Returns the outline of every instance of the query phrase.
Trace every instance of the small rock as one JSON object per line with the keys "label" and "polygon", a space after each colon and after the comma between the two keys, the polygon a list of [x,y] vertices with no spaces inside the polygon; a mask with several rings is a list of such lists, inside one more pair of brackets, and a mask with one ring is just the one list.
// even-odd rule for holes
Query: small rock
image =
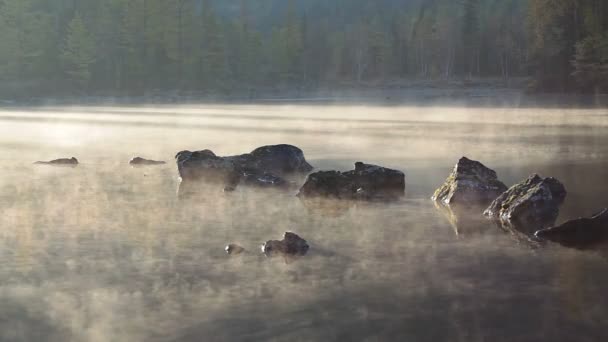
{"label": "small rock", "polygon": [[584,248],[604,243],[608,240],[608,208],[603,210],[589,218],[580,218],[568,221],[561,225],[537,231],[534,236],[541,239],[556,242],[568,247]]}
{"label": "small rock", "polygon": [[230,244],[225,247],[225,249],[226,253],[232,255],[237,255],[242,253],[246,250],[242,247],[236,244]]}
{"label": "small rock", "polygon": [[129,162],[130,165],[137,166],[157,165],[162,165],[167,163],[163,161],[158,161],[145,159],[140,157],[133,157]]}
{"label": "small rock", "polygon": [[46,165],[67,166],[74,166],[79,164],[78,160],[74,157],[70,158],[65,158],[57,159],[49,161],[38,161],[33,164],[36,164]]}
{"label": "small rock", "polygon": [[291,232],[286,232],[284,235],[283,240],[270,240],[262,245],[262,251],[265,255],[269,257],[277,255],[292,256],[301,256],[306,255],[309,249],[309,245],[308,245],[306,240],[303,239],[296,234]]}
{"label": "small rock", "polygon": [[492,202],[488,208],[483,212],[485,216],[492,218],[524,228],[533,227],[535,232],[538,228],[546,227],[553,224],[557,218],[559,213],[559,208],[563,202],[566,196],[565,186],[555,178],[542,178],[535,174],[527,179],[511,187]]}
{"label": "small rock", "polygon": [[496,172],[477,161],[462,157],[458,162],[451,173],[442,186],[435,191],[432,200],[448,206],[452,205],[469,206],[486,206],[500,195],[507,190],[507,186],[498,180]]}

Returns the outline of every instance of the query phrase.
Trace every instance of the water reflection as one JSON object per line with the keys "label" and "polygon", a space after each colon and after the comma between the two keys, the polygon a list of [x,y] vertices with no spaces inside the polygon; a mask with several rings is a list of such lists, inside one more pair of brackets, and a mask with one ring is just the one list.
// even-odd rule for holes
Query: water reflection
{"label": "water reflection", "polygon": [[[189,130],[190,121],[167,125],[107,125],[84,122],[3,121],[0,134],[0,340],[19,341],[216,341],[367,340],[464,341],[602,341],[608,339],[608,310],[606,261],[601,255],[550,244],[535,249],[477,215],[438,211],[427,197],[444,179],[454,159],[464,154],[489,162],[507,184],[513,184],[532,172],[554,175],[570,190],[557,223],[586,214],[603,201],[608,175],[606,120],[599,111],[542,111],[479,109],[328,108],[326,114],[337,121],[293,120],[249,119],[249,130],[218,130],[206,125],[208,118],[187,117],[198,124]],[[131,168],[124,162],[134,155],[147,155],[170,161],[177,150],[209,147],[225,155],[280,141],[300,146],[313,166],[344,171],[359,159],[407,171],[408,192],[404,200],[393,203],[302,202],[291,192],[275,192],[244,187],[226,195],[222,186],[181,186],[173,163],[152,168]],[[295,231],[310,243],[310,252],[293,264],[257,253],[262,242],[281,236],[286,231]],[[212,109],[222,115],[216,125],[231,126],[230,115],[287,116],[293,112],[303,117],[317,117],[319,109],[272,107]],[[74,169],[36,167],[30,163],[50,155],[78,155],[81,165]],[[391,123],[339,122],[345,117],[404,121],[386,136],[370,128],[377,124],[390,131]],[[237,243],[250,252],[234,258],[225,254],[226,243]],[[281,133],[281,124],[298,126],[299,134]],[[197,114],[197,108],[167,108],[163,111]],[[276,125],[258,133],[255,126]],[[316,135],[318,131],[343,132],[339,134]],[[516,117],[517,125],[500,125]],[[194,196],[176,196],[182,189]],[[140,114],[137,120],[157,120]],[[473,131],[468,125],[469,120],[477,122]]]}

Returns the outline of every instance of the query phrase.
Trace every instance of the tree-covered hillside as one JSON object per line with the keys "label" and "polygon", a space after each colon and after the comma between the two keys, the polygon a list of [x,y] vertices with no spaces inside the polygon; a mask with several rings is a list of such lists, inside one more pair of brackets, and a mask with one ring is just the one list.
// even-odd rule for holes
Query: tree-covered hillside
{"label": "tree-covered hillside", "polygon": [[347,82],[385,82],[405,78],[444,79],[455,78],[533,76],[536,88],[556,90],[607,90],[608,75],[608,3],[604,0],[238,0],[0,0],[0,83],[4,88],[27,89],[44,93],[52,92],[134,94],[153,89],[179,89],[211,92],[267,86],[299,86],[309,87]]}

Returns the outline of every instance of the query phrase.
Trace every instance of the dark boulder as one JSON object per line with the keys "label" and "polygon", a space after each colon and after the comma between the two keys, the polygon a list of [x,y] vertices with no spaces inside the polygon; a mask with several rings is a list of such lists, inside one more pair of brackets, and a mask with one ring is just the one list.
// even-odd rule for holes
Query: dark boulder
{"label": "dark boulder", "polygon": [[286,232],[284,235],[283,240],[270,240],[263,244],[261,248],[263,253],[268,257],[280,255],[283,256],[289,256],[293,257],[302,256],[306,255],[309,249],[309,246],[306,240],[302,239],[301,237],[294,233],[290,232]]}
{"label": "dark boulder", "polygon": [[402,197],[405,191],[405,176],[403,172],[374,165],[357,162],[355,165],[355,169],[347,172],[331,171],[321,171],[309,175],[305,183],[301,188],[298,194],[299,197],[327,197],[340,199],[353,200],[394,199]]}
{"label": "dark boulder", "polygon": [[65,166],[75,166],[79,164],[78,160],[76,158],[72,157],[73,158],[65,158],[57,159],[49,161],[38,161],[34,163],[36,164],[44,165]]}
{"label": "dark boulder", "polygon": [[251,152],[247,158],[247,168],[255,170],[262,170],[266,172],[275,174],[282,176],[293,173],[307,173],[313,170],[313,167],[307,162],[301,149],[291,145],[282,144],[280,145],[273,145],[260,147]]}
{"label": "dark boulder", "polygon": [[234,157],[230,157],[224,158],[216,156],[211,150],[203,150],[194,152],[186,151],[181,151],[175,157],[177,162],[178,170],[181,178],[186,181],[206,179],[211,181],[220,180],[227,180],[235,172],[236,168],[234,161]]}
{"label": "dark boulder", "polygon": [[485,216],[522,228],[532,228],[536,230],[553,224],[557,218],[559,213],[559,208],[563,202],[567,194],[564,185],[556,179],[552,178],[542,178],[535,174],[527,179],[511,187],[492,202],[488,208],[483,212]]}
{"label": "dark boulder", "polygon": [[151,160],[139,157],[133,157],[129,162],[130,165],[135,166],[139,166],[158,165],[162,165],[167,163],[163,161],[159,161]]}
{"label": "dark boulder", "polygon": [[435,201],[448,206],[452,205],[467,206],[486,206],[508,189],[499,179],[495,171],[486,167],[482,163],[462,157],[458,162],[442,186],[436,190],[432,198]]}
{"label": "dark boulder", "polygon": [[302,150],[294,146],[288,145],[275,145],[261,147],[247,154],[223,157],[216,156],[211,150],[205,150],[193,152],[189,151],[181,151],[176,156],[179,174],[182,180],[202,180],[214,182],[223,182],[227,190],[233,190],[239,184],[267,187],[285,187],[288,183],[283,177],[298,173],[306,173],[312,170],[312,166],[306,162]]}
{"label": "dark boulder", "polygon": [[589,218],[580,218],[568,221],[561,225],[537,231],[534,235],[540,239],[559,243],[567,247],[582,248],[588,248],[596,245],[605,244],[608,240],[608,208],[603,210]]}

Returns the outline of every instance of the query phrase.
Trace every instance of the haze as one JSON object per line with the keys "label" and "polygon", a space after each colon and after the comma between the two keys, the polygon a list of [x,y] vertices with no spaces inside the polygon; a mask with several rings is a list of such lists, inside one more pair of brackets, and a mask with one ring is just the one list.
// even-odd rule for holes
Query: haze
{"label": "haze", "polygon": [[[608,167],[607,53],[608,7],[602,0],[380,0],[285,1],[129,0],[78,1],[0,0],[0,341],[590,341],[608,341],[607,249],[579,250],[536,241],[531,236],[503,228],[477,214],[461,215],[436,207],[430,198],[463,155],[485,163],[509,187],[534,173],[559,179],[569,192],[556,223],[592,214],[607,206]],[[233,192],[223,192],[224,184],[182,185],[174,158],[178,151],[209,149],[221,156],[246,153],[266,144],[297,145],[315,170],[351,170],[358,160],[399,170],[406,174],[406,197],[394,202],[347,202],[330,199],[311,205],[295,196],[306,175],[295,179],[297,186],[286,192],[240,186]],[[260,244],[293,230],[310,243],[310,253],[292,262],[260,254]],[[78,167],[54,167],[33,162],[78,157]],[[159,166],[130,167],[129,160],[136,156],[168,162]],[[227,255],[223,246],[236,242],[248,251],[241,256]]]}

